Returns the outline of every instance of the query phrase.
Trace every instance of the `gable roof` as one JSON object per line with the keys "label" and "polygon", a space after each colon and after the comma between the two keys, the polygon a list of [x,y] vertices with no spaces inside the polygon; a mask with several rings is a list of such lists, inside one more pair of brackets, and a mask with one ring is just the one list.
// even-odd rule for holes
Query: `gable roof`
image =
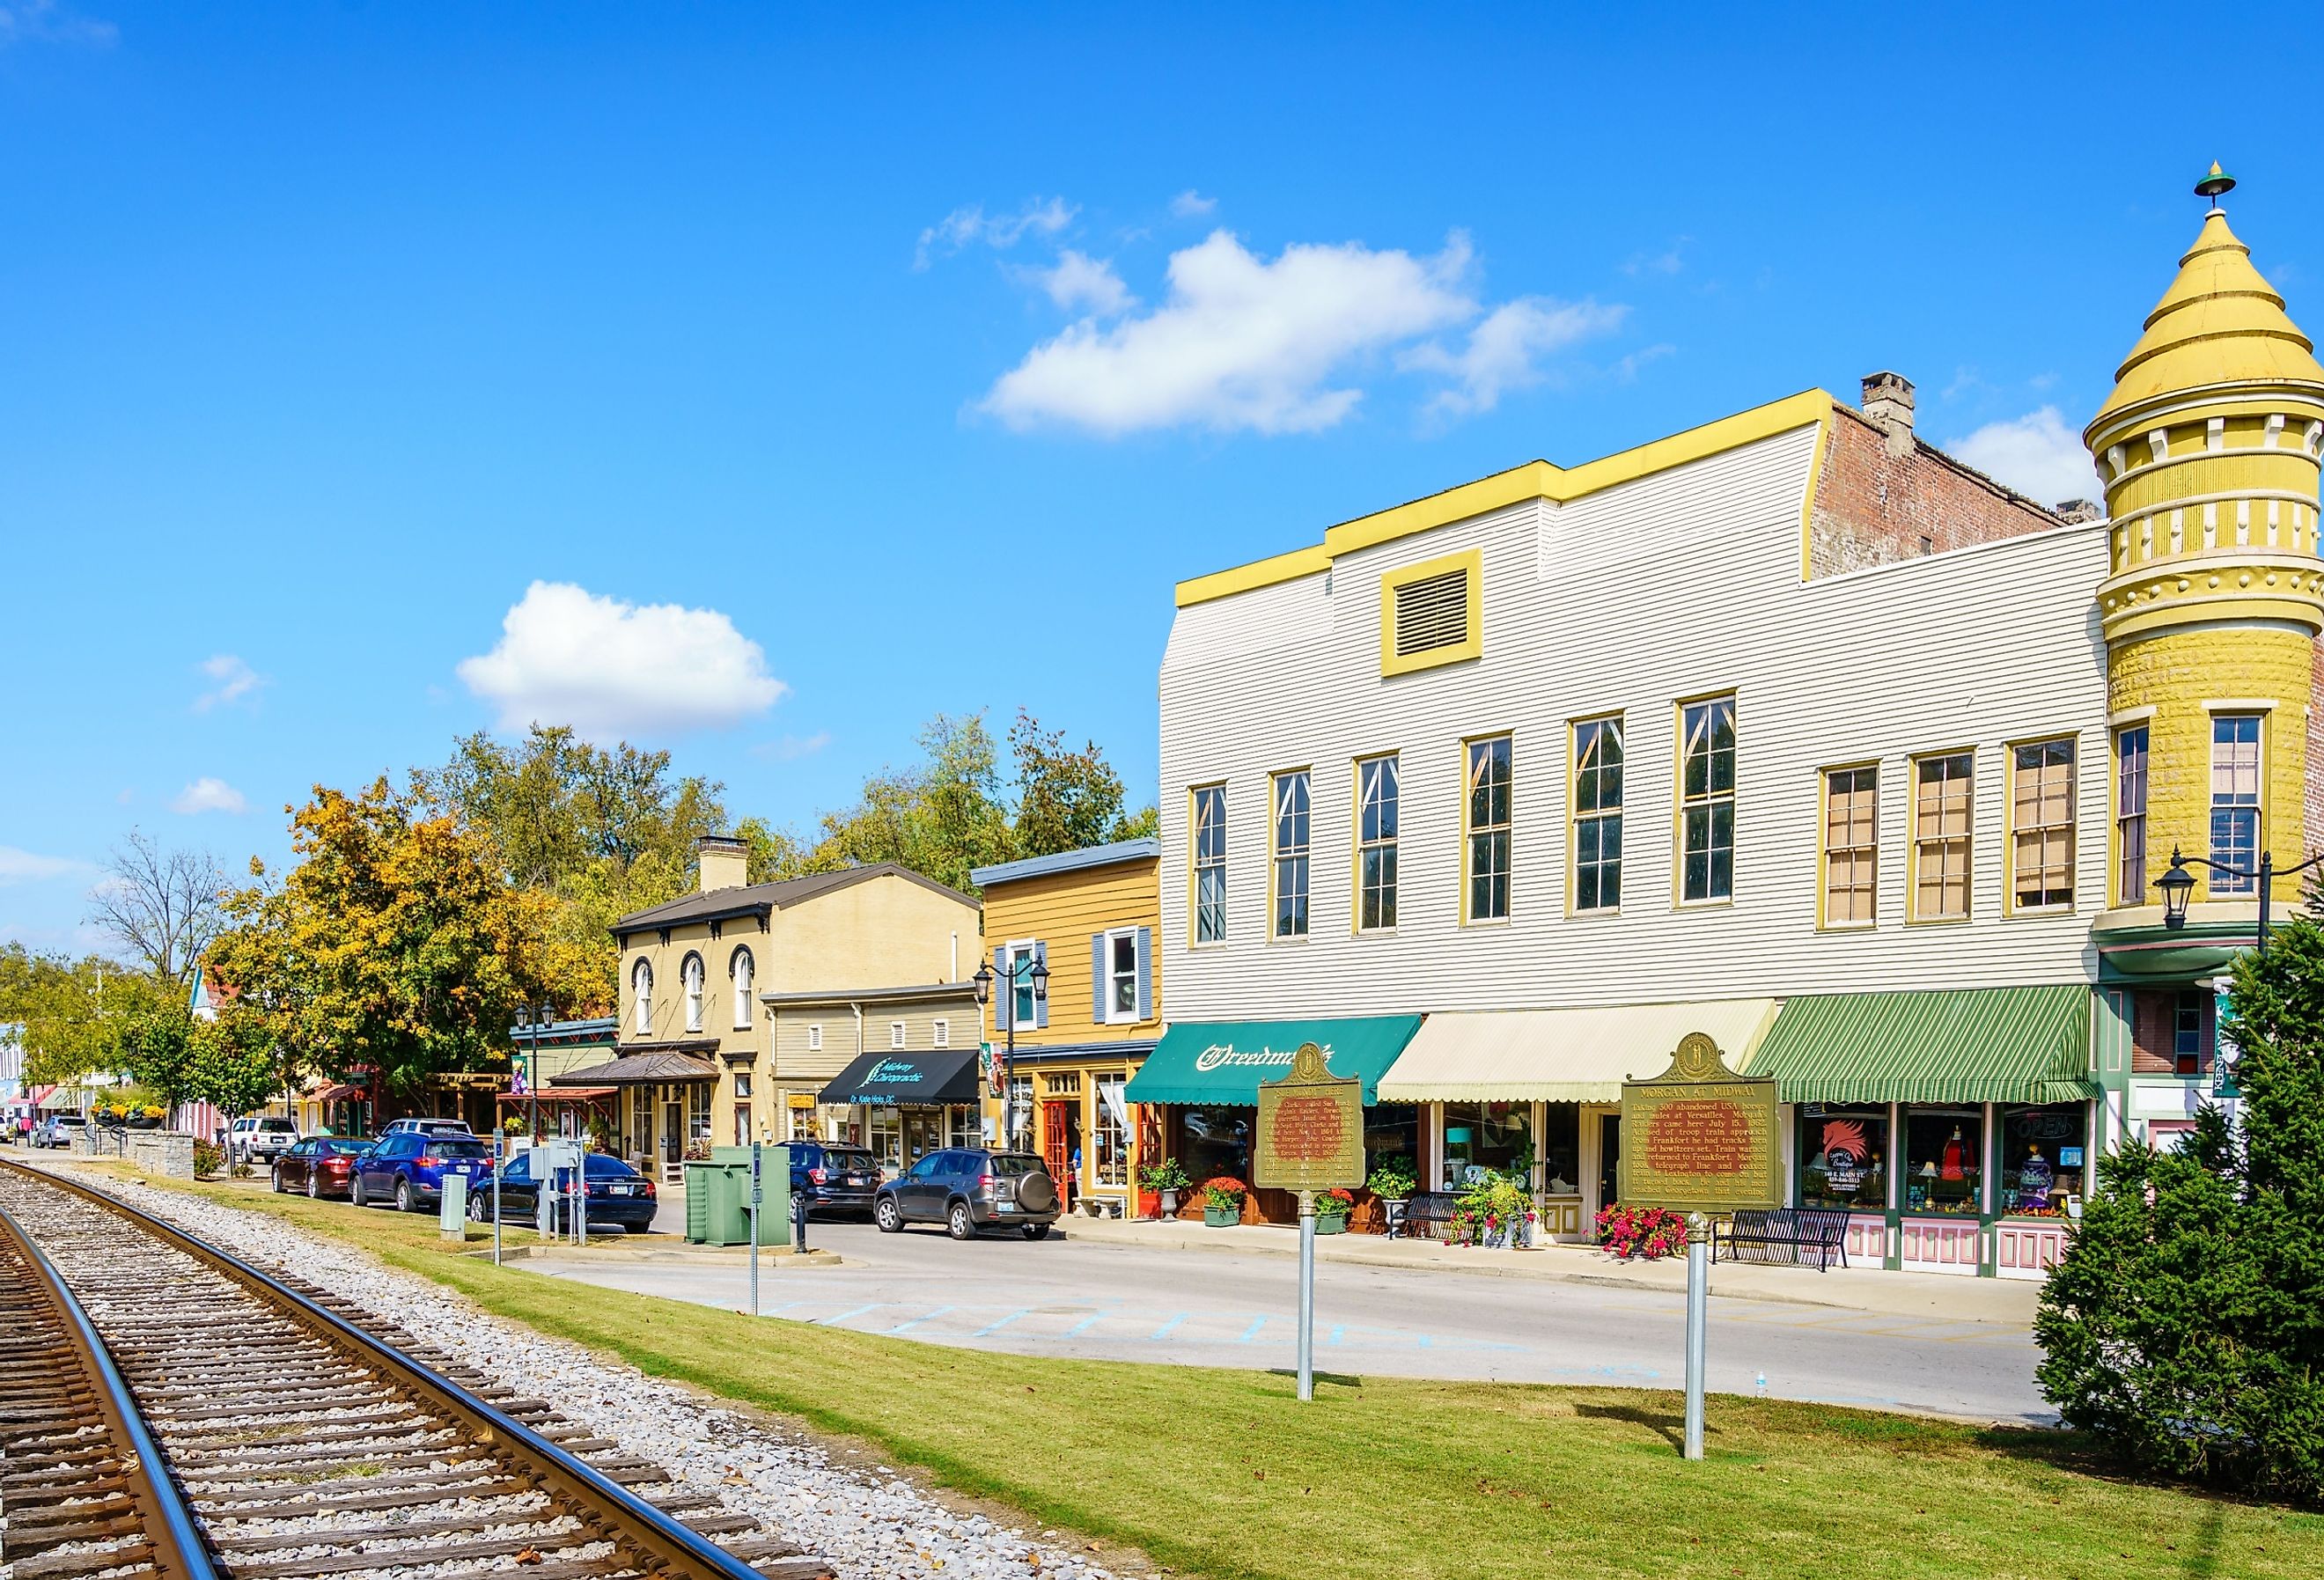
{"label": "gable roof", "polygon": [[1147,836],[1013,861],[973,870],[970,878],[982,889],[1001,882],[1158,857],[1160,850],[1159,837]]}
{"label": "gable roof", "polygon": [[611,930],[616,934],[747,915],[766,916],[825,894],[882,877],[899,877],[974,910],[976,900],[895,863],[881,863],[777,882],[692,893],[617,919]]}

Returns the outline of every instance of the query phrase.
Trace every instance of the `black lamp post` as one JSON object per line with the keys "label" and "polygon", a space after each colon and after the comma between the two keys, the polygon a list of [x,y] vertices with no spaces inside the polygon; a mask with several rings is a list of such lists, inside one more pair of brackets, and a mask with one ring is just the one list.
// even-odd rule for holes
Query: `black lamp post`
{"label": "black lamp post", "polygon": [[[1017,1017],[1015,1012],[1015,991],[1019,979],[1029,983],[1035,1004],[1045,1003],[1050,974],[1044,961],[1037,955],[1011,961],[1008,973],[1007,988],[1010,997],[1004,1048],[1001,1067],[1002,1105],[1001,1147],[1009,1148],[1013,1132],[1013,1088],[1011,1078]],[[981,1008],[991,1004],[997,975],[989,963],[982,965],[973,979],[976,1002]]]}
{"label": "black lamp post", "polygon": [[[2226,876],[2257,881],[2258,906],[2255,953],[2264,955],[2268,934],[2272,884],[2277,873],[2271,852],[2262,852],[2255,870],[2240,868],[2200,856],[2185,856],[2174,846],[2168,871],[2156,881],[2163,894],[2165,928],[2174,930],[2183,929],[2196,879],[2186,868],[2190,861]],[[2282,871],[2283,876],[2296,873],[2324,862],[2324,852]]]}
{"label": "black lamp post", "polygon": [[537,1144],[540,1139],[538,1095],[538,1055],[540,1032],[553,1013],[553,1007],[544,1003],[537,1011],[530,1027],[527,1095],[530,1113],[529,1129],[531,1141]]}

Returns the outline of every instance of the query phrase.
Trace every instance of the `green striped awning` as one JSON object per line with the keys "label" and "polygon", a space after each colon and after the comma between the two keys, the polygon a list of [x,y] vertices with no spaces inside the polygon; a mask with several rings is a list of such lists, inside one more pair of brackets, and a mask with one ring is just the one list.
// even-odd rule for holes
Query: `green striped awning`
{"label": "green striped awning", "polygon": [[1775,1076],[1783,1102],[2051,1104],[2086,1100],[2097,1095],[2089,1058],[2090,987],[2069,985],[1814,995],[1788,998],[1745,1069],[1745,1074]]}

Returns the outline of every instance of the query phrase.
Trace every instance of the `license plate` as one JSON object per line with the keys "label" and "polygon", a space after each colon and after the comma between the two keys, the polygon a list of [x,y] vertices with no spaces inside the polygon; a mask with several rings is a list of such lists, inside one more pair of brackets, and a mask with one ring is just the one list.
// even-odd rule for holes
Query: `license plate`
{"label": "license plate", "polygon": [[630,1183],[616,1183],[604,1187],[606,1194],[615,1196],[628,1196],[635,1194],[636,1187]]}

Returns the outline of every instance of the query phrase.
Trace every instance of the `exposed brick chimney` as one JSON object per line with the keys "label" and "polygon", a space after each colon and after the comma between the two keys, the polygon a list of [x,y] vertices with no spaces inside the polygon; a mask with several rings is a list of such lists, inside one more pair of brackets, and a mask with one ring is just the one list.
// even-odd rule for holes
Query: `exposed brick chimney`
{"label": "exposed brick chimney", "polygon": [[2077,498],[2061,502],[2052,507],[2052,513],[2070,524],[2080,524],[2102,520],[2104,513],[2098,504],[2089,500]]}
{"label": "exposed brick chimney", "polygon": [[1862,378],[1862,413],[1886,434],[1886,451],[1894,458],[1912,453],[1914,438],[1914,387],[1912,383],[1895,372],[1881,371]]}
{"label": "exposed brick chimney", "polygon": [[748,881],[749,846],[745,840],[728,836],[702,836],[696,840],[701,891],[706,893],[721,889],[743,886]]}

